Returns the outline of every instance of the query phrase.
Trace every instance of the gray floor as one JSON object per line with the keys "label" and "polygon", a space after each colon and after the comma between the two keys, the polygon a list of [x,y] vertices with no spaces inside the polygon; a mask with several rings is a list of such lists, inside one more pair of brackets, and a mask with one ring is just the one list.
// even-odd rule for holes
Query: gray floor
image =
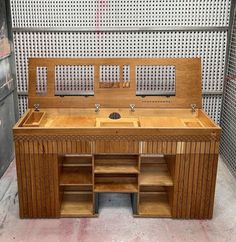
{"label": "gray floor", "polygon": [[86,219],[52,219],[20,220],[18,216],[18,203],[16,179],[15,164],[13,162],[5,174],[0,180],[0,242],[14,241],[47,242],[72,242],[79,241],[98,242],[102,241],[107,242],[124,242],[128,241],[137,242],[162,242],[169,241],[182,242],[186,241],[207,242],[236,242],[236,180],[230,173],[224,164],[220,160],[219,165],[216,192],[214,218],[208,221],[186,220],[158,219],[147,219],[133,218],[131,209],[129,196],[125,194],[120,195],[114,194],[109,194],[103,195],[100,199],[100,209],[98,218]]}

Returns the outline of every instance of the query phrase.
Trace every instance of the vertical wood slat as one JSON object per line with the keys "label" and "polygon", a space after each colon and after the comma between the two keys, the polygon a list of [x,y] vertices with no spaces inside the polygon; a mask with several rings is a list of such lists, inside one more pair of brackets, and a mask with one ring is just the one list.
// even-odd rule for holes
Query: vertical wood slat
{"label": "vertical wood slat", "polygon": [[192,203],[193,193],[194,175],[195,158],[196,154],[196,142],[192,142],[191,145],[191,150],[189,155],[190,155],[189,159],[189,163],[188,180],[187,200],[186,205],[186,218],[191,218],[191,211]]}
{"label": "vertical wood slat", "polygon": [[24,195],[23,188],[24,190],[22,178],[21,155],[20,145],[20,141],[15,141],[15,145],[16,163],[17,181],[18,188],[19,206],[19,212],[20,218],[23,218],[24,216]]}
{"label": "vertical wood slat", "polygon": [[199,212],[199,218],[202,219],[204,218],[204,207],[207,207],[209,204],[206,203],[207,189],[209,184],[207,182],[210,170],[209,172],[209,168],[210,150],[210,142],[206,142],[205,145],[205,152],[204,157],[203,170],[202,181],[201,198]]}
{"label": "vertical wood slat", "polygon": [[[19,195],[20,211],[20,218],[42,218],[59,217],[59,202],[58,179],[58,168],[57,155],[53,154],[52,143],[47,141],[41,142],[34,140],[28,141],[16,141],[16,159],[18,182]],[[46,154],[45,151],[48,151],[52,153]]]}
{"label": "vertical wood slat", "polygon": [[185,217],[186,219],[187,205],[188,203],[187,198],[188,194],[189,180],[189,176],[190,162],[191,164],[190,160],[191,146],[191,142],[186,142],[185,145],[186,146],[184,154],[184,160],[182,161],[183,165],[183,175],[184,173],[182,188],[182,194],[183,192],[182,199],[181,213],[181,217]]}
{"label": "vertical wood slat", "polygon": [[199,152],[201,148],[202,142],[197,142],[196,144],[194,158],[194,171],[193,178],[192,195],[192,201],[191,205],[190,218],[193,218],[195,216],[195,212],[196,204],[197,194],[198,180],[199,168],[200,154]]}
{"label": "vertical wood slat", "polygon": [[31,154],[34,152],[34,143],[33,141],[29,141],[29,157],[30,173],[31,179],[32,201],[32,208],[33,212],[32,217],[36,218],[37,216],[37,203],[33,201],[37,201],[36,186],[35,177],[35,173],[36,171],[35,166],[34,155]]}
{"label": "vertical wood slat", "polygon": [[176,145],[176,151],[177,151],[175,163],[175,170],[174,179],[173,198],[172,216],[177,219],[178,215],[178,207],[179,189],[179,185],[181,164],[181,155],[179,151],[180,149],[181,151],[182,142],[178,142]]}
{"label": "vertical wood slat", "polygon": [[45,195],[45,207],[46,213],[48,216],[52,216],[51,210],[52,211],[54,211],[54,207],[55,201],[50,197],[54,197],[54,190],[52,193],[50,190],[50,185],[53,184],[54,181],[49,182],[49,180],[53,171],[53,169],[50,169],[53,162],[52,157],[52,142],[49,142],[48,140],[47,144],[49,152],[49,154],[45,155],[45,158],[43,164],[45,174],[44,177]]}
{"label": "vertical wood slat", "polygon": [[205,216],[209,219],[211,219],[213,215],[214,201],[215,193],[216,179],[217,175],[218,161],[219,143],[220,142],[215,142],[213,147],[212,156],[211,163],[212,161],[211,168],[211,180],[209,181],[211,184],[209,194],[209,203],[208,212],[206,208],[205,210]]}
{"label": "vertical wood slat", "polygon": [[205,142],[202,142],[200,152],[200,156],[198,170],[199,171],[198,174],[197,191],[196,204],[195,210],[195,214],[194,217],[198,219],[201,217],[199,217],[201,200],[202,199],[201,194],[203,179],[204,168],[205,154],[206,145]]}
{"label": "vertical wood slat", "polygon": [[27,199],[28,205],[27,203],[28,209],[29,217],[32,217],[33,215],[32,206],[33,208],[32,197],[32,192],[31,181],[30,164],[30,157],[28,143],[30,141],[24,141],[24,146],[25,162],[24,160],[25,168],[26,181],[27,193]]}

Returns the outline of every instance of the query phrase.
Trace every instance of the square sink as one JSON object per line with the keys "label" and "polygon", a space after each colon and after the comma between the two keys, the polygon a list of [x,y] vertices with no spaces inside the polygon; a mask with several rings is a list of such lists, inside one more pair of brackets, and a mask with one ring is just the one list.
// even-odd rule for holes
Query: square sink
{"label": "square sink", "polygon": [[190,121],[188,122],[184,122],[184,124],[188,127],[194,128],[201,127],[202,127],[201,123],[198,121]]}
{"label": "square sink", "polygon": [[139,127],[139,120],[134,118],[122,118],[117,120],[113,120],[108,118],[97,118],[96,121],[96,127],[111,128],[133,128]]}
{"label": "square sink", "polygon": [[39,127],[40,124],[43,119],[43,118],[45,114],[45,112],[39,111],[34,111],[30,113],[28,117],[23,124],[23,127]]}

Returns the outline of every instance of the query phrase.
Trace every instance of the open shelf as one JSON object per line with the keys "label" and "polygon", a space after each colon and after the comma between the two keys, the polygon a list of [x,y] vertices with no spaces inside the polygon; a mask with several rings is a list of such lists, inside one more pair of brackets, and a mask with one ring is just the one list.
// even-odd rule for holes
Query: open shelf
{"label": "open shelf", "polygon": [[165,157],[144,157],[146,158],[142,158],[141,165],[140,178],[139,182],[140,186],[173,186],[173,181],[169,171],[168,166],[164,158]]}
{"label": "open shelf", "polygon": [[92,185],[92,167],[63,167],[60,178],[60,186],[83,185]]}
{"label": "open shelf", "polygon": [[98,174],[110,174],[114,173],[125,174],[135,174],[139,173],[138,166],[138,156],[132,155],[96,155],[95,158],[95,165],[94,172]]}
{"label": "open shelf", "polygon": [[133,192],[138,192],[138,187],[137,176],[134,174],[126,174],[128,175],[120,174],[114,174],[110,175],[104,174],[96,174],[95,177],[95,184],[94,188],[95,192],[126,192],[130,193]]}
{"label": "open shelf", "polygon": [[92,192],[82,193],[84,192],[65,192],[63,195],[63,197],[61,205],[61,217],[86,217],[93,216],[93,197]]}
{"label": "open shelf", "polygon": [[86,154],[80,155],[72,154],[68,154],[63,157],[62,166],[64,167],[68,167],[85,166],[92,166],[92,155],[88,154],[87,156]]}
{"label": "open shelf", "polygon": [[136,166],[130,165],[107,165],[103,164],[105,165],[95,165],[95,167],[94,172],[98,174],[101,173],[106,173],[110,174],[114,173],[125,174],[135,174],[139,173],[138,168]]}
{"label": "open shelf", "polygon": [[139,207],[139,216],[148,217],[171,217],[171,208],[169,204],[167,192],[142,192],[141,194],[140,192]]}
{"label": "open shelf", "polygon": [[95,184],[95,192],[114,192],[127,193],[138,192],[138,188],[137,184],[133,183],[123,183],[119,182],[121,183],[99,183]]}

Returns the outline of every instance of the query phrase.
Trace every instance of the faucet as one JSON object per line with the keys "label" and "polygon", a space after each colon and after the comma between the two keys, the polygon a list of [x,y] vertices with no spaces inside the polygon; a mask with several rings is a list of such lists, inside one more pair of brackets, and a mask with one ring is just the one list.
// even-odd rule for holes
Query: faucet
{"label": "faucet", "polygon": [[95,104],[95,112],[99,112],[100,110],[101,105],[99,104]]}
{"label": "faucet", "polygon": [[135,110],[135,104],[129,104],[129,105],[131,112],[134,112]]}
{"label": "faucet", "polygon": [[195,110],[196,108],[196,104],[191,104],[192,113],[193,113],[197,110]]}
{"label": "faucet", "polygon": [[38,104],[34,104],[34,111],[39,112],[37,111],[41,111],[39,110],[40,106],[39,104]]}

